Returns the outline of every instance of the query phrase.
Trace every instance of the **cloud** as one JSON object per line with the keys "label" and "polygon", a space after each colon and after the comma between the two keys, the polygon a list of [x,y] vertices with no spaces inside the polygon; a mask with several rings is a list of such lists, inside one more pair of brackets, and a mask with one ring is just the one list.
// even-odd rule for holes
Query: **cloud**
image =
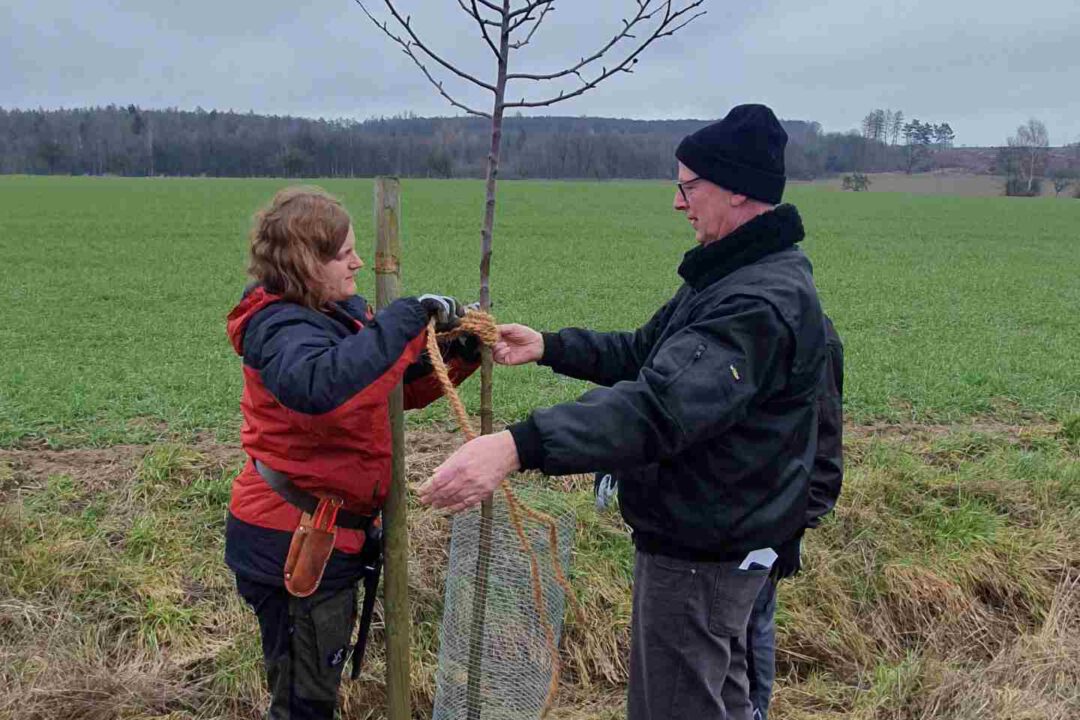
{"label": "cloud", "polygon": [[[616,76],[583,97],[532,112],[653,118],[721,116],[732,104],[753,100],[771,103],[782,117],[817,120],[830,130],[852,129],[874,107],[902,109],[907,117],[951,122],[961,144],[999,144],[1031,115],[1044,119],[1055,142],[1080,140],[1080,99],[1071,91],[1080,62],[1080,23],[1076,22],[1075,0],[1045,0],[1022,7],[968,0],[865,3],[845,0],[807,4],[787,0],[707,1],[708,14],[676,35],[649,47],[632,75]],[[247,110],[270,113],[362,118],[410,111],[422,115],[457,114],[399,50],[370,23],[353,0],[333,0],[309,4],[269,0],[257,4],[204,0],[153,4],[131,0],[108,0],[91,4],[66,0],[20,0],[0,10],[0,24],[8,35],[0,46],[0,107],[67,107],[110,103]],[[530,45],[514,55],[515,68],[546,73],[567,66],[606,43],[635,5],[631,0],[559,1]],[[399,0],[398,5],[433,48],[486,80],[495,72],[490,51],[479,39],[479,30],[452,0]],[[448,79],[446,86],[472,106],[488,108],[490,95]],[[510,86],[510,99],[546,97],[535,83],[517,82]],[[577,86],[570,82],[553,86],[554,93]],[[368,5],[385,17],[381,0]]]}

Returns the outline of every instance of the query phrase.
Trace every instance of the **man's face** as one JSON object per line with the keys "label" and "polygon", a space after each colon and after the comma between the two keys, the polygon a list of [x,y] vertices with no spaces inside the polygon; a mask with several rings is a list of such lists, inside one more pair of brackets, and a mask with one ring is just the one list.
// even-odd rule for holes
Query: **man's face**
{"label": "man's face", "polygon": [[676,187],[673,208],[686,214],[688,220],[695,230],[696,241],[702,245],[707,245],[726,236],[738,227],[740,215],[738,209],[745,200],[745,196],[734,194],[703,178],[698,177],[695,173],[680,162],[678,166],[678,181],[681,187]]}

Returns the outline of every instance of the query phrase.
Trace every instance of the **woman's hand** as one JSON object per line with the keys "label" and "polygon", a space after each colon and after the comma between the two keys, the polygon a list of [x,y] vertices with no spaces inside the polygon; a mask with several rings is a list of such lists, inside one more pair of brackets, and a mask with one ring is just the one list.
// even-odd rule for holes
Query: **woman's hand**
{"label": "woman's hand", "polygon": [[465,313],[465,308],[461,303],[451,296],[432,294],[425,294],[417,298],[421,305],[428,314],[429,319],[434,318],[436,322],[436,332],[445,332],[455,328]]}
{"label": "woman's hand", "polygon": [[519,365],[538,361],[542,358],[544,350],[543,336],[538,332],[524,325],[518,324],[505,324],[498,325],[499,339],[493,349],[493,357],[496,363],[503,365]]}

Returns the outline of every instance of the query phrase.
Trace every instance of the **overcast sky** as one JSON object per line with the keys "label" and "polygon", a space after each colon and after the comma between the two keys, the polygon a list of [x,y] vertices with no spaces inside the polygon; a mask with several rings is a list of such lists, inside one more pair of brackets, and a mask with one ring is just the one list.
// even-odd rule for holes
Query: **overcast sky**
{"label": "overcast sky", "polygon": [[[704,0],[708,13],[673,37],[663,39],[646,51],[634,74],[615,76],[588,94],[532,113],[644,118],[717,118],[735,103],[765,101],[783,118],[817,120],[829,131],[855,129],[872,108],[900,109],[908,119],[950,123],[962,145],[999,145],[1031,116],[1045,122],[1053,145],[1080,141],[1080,5],[1077,0],[1039,0],[1023,4],[969,0],[825,0]],[[437,94],[407,57],[370,23],[353,0],[7,0],[0,9],[0,108],[49,108],[132,103],[148,108],[177,107],[362,119],[410,112],[421,115],[459,114]],[[563,68],[608,41],[635,0],[559,0],[530,45],[511,56],[511,72],[549,72]],[[493,57],[455,0],[397,0],[401,12],[413,15],[413,27],[434,49],[486,80],[494,75]],[[446,87],[474,107],[488,109],[491,97],[448,79]],[[510,89],[513,99],[547,97],[534,83],[518,83]],[[385,17],[383,0],[369,0],[369,8]]]}

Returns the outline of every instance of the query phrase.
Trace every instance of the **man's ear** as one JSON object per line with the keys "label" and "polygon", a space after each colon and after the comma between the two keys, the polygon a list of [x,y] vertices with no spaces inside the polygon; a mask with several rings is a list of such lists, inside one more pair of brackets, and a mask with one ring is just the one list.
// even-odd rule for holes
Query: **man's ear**
{"label": "man's ear", "polygon": [[748,196],[739,194],[732,193],[730,196],[729,201],[730,206],[734,207],[738,207],[743,205],[749,199]]}

